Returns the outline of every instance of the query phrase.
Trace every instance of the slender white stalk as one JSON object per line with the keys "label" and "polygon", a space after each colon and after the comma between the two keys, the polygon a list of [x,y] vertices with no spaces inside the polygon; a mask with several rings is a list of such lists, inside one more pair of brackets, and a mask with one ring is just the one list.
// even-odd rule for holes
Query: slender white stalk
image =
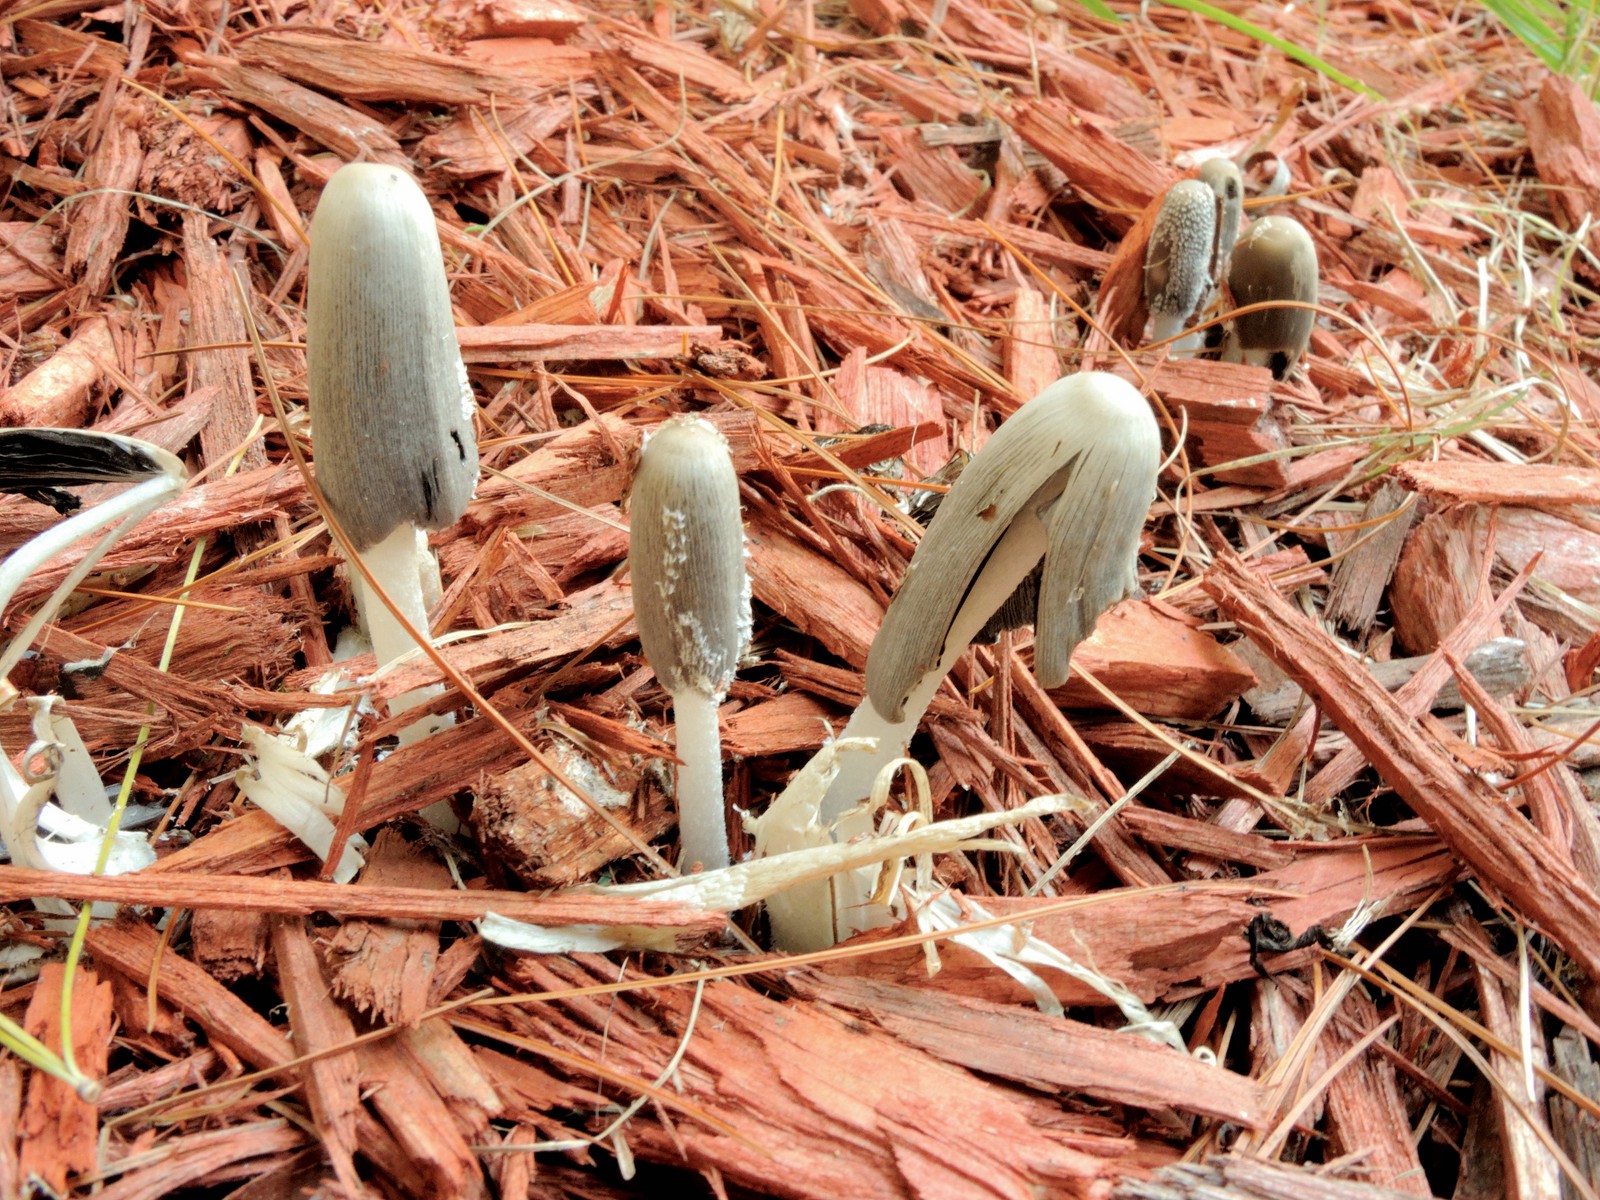
{"label": "slender white stalk", "polygon": [[705,871],[729,866],[730,857],[723,790],[720,733],[717,716],[718,699],[689,688],[673,693],[676,753],[681,762],[677,772],[676,795],[681,846],[680,869],[686,872],[697,862]]}

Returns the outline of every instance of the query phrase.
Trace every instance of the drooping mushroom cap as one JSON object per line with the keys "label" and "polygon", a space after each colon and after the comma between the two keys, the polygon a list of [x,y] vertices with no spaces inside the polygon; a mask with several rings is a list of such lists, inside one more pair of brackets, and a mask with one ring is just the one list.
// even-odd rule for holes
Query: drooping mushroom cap
{"label": "drooping mushroom cap", "polygon": [[[1235,304],[1240,307],[1268,301],[1317,302],[1318,260],[1312,239],[1301,224],[1288,216],[1269,216],[1253,222],[1238,241],[1228,279]],[[1236,317],[1229,335],[1229,356],[1269,368],[1281,379],[1307,349],[1316,314],[1306,308],[1275,308]]]}
{"label": "drooping mushroom cap", "polygon": [[[1034,671],[1045,687],[1059,686],[1067,677],[1072,649],[1091,632],[1102,611],[1137,589],[1136,554],[1160,463],[1160,434],[1148,402],[1125,380],[1103,372],[1084,372],[1056,381],[1005,421],[965,469],[943,499],[871,646],[866,667],[867,697],[878,713],[890,721],[901,721],[908,694],[946,655],[953,626],[979,575],[996,567],[997,547],[1014,521],[1035,513],[1044,526],[1043,572],[1038,585]],[[988,613],[962,615],[973,630],[988,620]],[[1030,561],[1014,564],[1024,576],[1039,558],[1036,549]]]}
{"label": "drooping mushroom cap", "polygon": [[1201,304],[1212,285],[1218,213],[1217,198],[1210,185],[1197,179],[1186,179],[1174,184],[1168,191],[1157,216],[1146,253],[1144,288],[1148,308],[1155,319],[1158,341],[1178,331]]}
{"label": "drooping mushroom cap", "polygon": [[737,478],[725,439],[710,423],[696,416],[681,416],[666,421],[646,441],[632,487],[629,558],[637,623],[644,653],[664,687],[674,695],[690,690],[720,701],[732,681],[738,661],[749,641],[752,625],[750,586],[744,563],[744,540]]}
{"label": "drooping mushroom cap", "polygon": [[479,470],[473,415],[476,407],[459,353],[442,254],[430,205],[414,180],[397,166],[351,163],[337,170],[322,193],[312,224],[307,303],[308,380],[319,486],[358,550],[379,542],[404,521],[426,529],[442,528],[458,520],[472,496]]}

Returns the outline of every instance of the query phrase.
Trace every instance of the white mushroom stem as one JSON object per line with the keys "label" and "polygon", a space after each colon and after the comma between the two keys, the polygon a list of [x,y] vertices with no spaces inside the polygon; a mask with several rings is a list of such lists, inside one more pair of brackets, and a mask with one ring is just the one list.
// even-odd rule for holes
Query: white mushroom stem
{"label": "white mushroom stem", "polygon": [[[413,525],[406,522],[360,554],[369,571],[407,621],[426,638],[429,634],[429,623],[421,572],[431,564],[436,573],[438,566]],[[358,571],[353,570],[360,617],[368,633],[380,669],[419,648],[416,641]],[[443,692],[441,685],[433,685],[397,695],[388,703],[391,714],[398,714]],[[432,732],[434,722],[420,721],[400,731],[399,743],[408,744]]]}
{"label": "white mushroom stem", "polygon": [[721,747],[718,714],[720,699],[690,688],[672,692],[675,731],[675,751],[680,761],[675,778],[681,848],[680,868],[686,871],[698,863],[705,871],[728,867],[730,860],[722,779]]}

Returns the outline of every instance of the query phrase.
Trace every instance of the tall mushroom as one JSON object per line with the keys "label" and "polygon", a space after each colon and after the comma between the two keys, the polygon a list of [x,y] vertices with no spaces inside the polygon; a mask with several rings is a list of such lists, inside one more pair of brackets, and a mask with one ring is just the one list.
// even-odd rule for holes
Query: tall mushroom
{"label": "tall mushroom", "polygon": [[[1251,223],[1237,245],[1228,280],[1235,304],[1240,308],[1264,302],[1316,303],[1318,291],[1318,261],[1315,246],[1305,227],[1289,216],[1268,216]],[[1306,351],[1316,315],[1310,308],[1285,306],[1235,316],[1224,342],[1223,360],[1269,367],[1277,379],[1283,379]]]}
{"label": "tall mushroom", "polygon": [[1213,285],[1227,277],[1229,262],[1238,237],[1242,216],[1243,179],[1239,167],[1230,159],[1223,157],[1207,159],[1201,166],[1199,179],[1212,189],[1216,200],[1216,234],[1214,259],[1211,271]]}
{"label": "tall mushroom", "polygon": [[[399,167],[351,163],[336,171],[323,192],[312,223],[307,304],[307,360],[318,482],[334,514],[375,579],[414,630],[427,635],[424,573],[436,584],[438,568],[420,531],[448,526],[463,514],[479,475],[473,416],[476,408],[457,343],[443,261],[432,210],[417,183]],[[358,604],[380,666],[411,650],[416,643],[362,578],[356,577]],[[420,697],[414,694],[394,699],[391,710],[398,712]]]}
{"label": "tall mushroom", "polygon": [[[1217,199],[1209,184],[1197,179],[1184,179],[1173,185],[1168,191],[1159,210],[1146,253],[1144,281],[1146,301],[1153,321],[1152,336],[1156,342],[1180,337],[1212,288],[1217,226]],[[1191,348],[1186,338],[1171,346],[1174,353]]]}
{"label": "tall mushroom", "polygon": [[710,423],[696,416],[671,418],[647,439],[632,488],[629,559],[637,622],[644,654],[673,701],[676,751],[680,761],[676,789],[681,841],[680,868],[698,863],[707,871],[729,865],[717,712],[752,632],[751,591],[744,563],[744,540],[737,479],[725,439]]}

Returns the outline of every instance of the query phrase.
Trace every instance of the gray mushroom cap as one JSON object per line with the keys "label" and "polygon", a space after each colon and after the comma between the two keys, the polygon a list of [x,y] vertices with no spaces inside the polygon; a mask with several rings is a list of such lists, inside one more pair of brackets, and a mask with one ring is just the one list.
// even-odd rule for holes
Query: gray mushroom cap
{"label": "gray mushroom cap", "polygon": [[[1137,550],[1159,467],[1161,437],[1148,403],[1127,381],[1103,372],[1083,372],[1054,382],[1002,424],[944,497],[871,646],[866,667],[866,695],[876,711],[891,722],[901,720],[908,694],[951,650],[952,628],[979,575],[997,567],[998,546],[1014,522],[1034,517],[1043,524],[1045,548],[1036,609],[1035,672],[1045,687],[1058,686],[1067,679],[1072,649],[1089,634],[1105,608],[1137,590]],[[1037,560],[1037,549],[1032,560],[1017,564],[1025,575]],[[976,616],[980,627],[991,613]]]}
{"label": "gray mushroom cap", "polygon": [[[1271,301],[1316,302],[1318,291],[1318,259],[1311,237],[1301,224],[1288,216],[1268,216],[1252,223],[1240,239],[1232,261],[1229,283],[1235,304],[1240,307]],[[1306,308],[1274,308],[1236,316],[1228,337],[1227,357],[1269,367],[1281,379],[1307,349],[1316,314]]]}
{"label": "gray mushroom cap", "polygon": [[737,480],[726,441],[710,422],[688,415],[668,420],[646,440],[632,488],[629,560],[635,603],[635,616],[644,653],[664,687],[675,695],[688,690],[720,700],[729,686],[752,631],[751,596],[744,560],[744,540]]}
{"label": "gray mushroom cap", "polygon": [[358,550],[375,545],[405,521],[427,529],[443,528],[460,518],[472,496],[478,476],[478,455],[472,418],[476,408],[458,348],[442,254],[432,211],[416,181],[397,167],[375,164],[348,164],[335,173],[322,193],[312,224],[307,297],[307,368],[319,486]]}
{"label": "gray mushroom cap", "polygon": [[1212,285],[1217,221],[1217,197],[1209,185],[1195,178],[1175,183],[1168,191],[1157,216],[1146,253],[1144,284],[1146,302],[1156,322],[1156,336],[1159,341],[1179,331],[1202,303]]}

